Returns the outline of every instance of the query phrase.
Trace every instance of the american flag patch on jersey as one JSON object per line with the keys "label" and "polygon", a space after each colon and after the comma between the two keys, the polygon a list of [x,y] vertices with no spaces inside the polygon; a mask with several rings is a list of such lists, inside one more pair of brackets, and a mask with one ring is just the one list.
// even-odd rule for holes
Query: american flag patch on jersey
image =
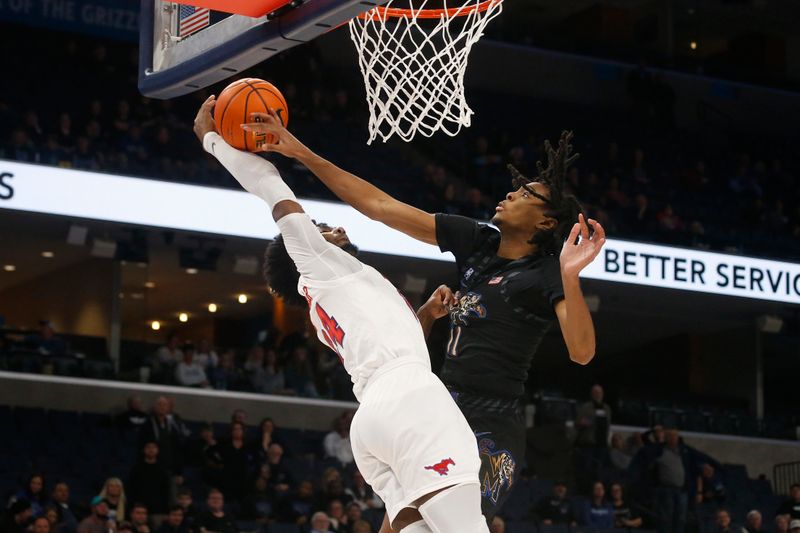
{"label": "american flag patch on jersey", "polygon": [[495,277],[491,279],[488,283],[490,285],[495,285],[499,284],[503,280],[503,276],[498,276],[500,277]]}
{"label": "american flag patch on jersey", "polygon": [[178,36],[182,38],[192,34],[205,28],[210,25],[210,9],[184,5],[180,5],[179,9],[178,26]]}

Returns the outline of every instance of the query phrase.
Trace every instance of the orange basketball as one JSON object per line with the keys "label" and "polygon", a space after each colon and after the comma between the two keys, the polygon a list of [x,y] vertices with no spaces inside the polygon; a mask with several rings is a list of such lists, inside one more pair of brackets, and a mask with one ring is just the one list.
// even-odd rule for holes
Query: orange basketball
{"label": "orange basketball", "polygon": [[284,126],[288,125],[288,109],[285,99],[278,89],[270,83],[260,79],[252,78],[244,78],[236,81],[227,86],[217,98],[214,113],[216,129],[228,144],[238,149],[254,152],[259,150],[262,146],[275,142],[271,134],[248,132],[241,128],[241,124],[254,121],[250,115],[255,112],[266,113],[269,107],[278,114]]}

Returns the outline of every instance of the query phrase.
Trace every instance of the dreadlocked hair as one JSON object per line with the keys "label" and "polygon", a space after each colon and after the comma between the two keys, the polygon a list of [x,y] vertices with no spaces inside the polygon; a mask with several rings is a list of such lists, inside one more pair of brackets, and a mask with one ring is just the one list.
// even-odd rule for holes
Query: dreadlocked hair
{"label": "dreadlocked hair", "polygon": [[547,158],[547,167],[544,167],[541,161],[537,161],[536,165],[538,173],[537,177],[533,179],[528,178],[521,173],[512,165],[507,165],[513,179],[512,183],[515,188],[520,188],[530,183],[538,182],[548,187],[549,193],[545,214],[558,222],[553,229],[545,230],[537,230],[528,242],[537,246],[540,252],[553,255],[560,253],[573,225],[578,219],[578,215],[584,213],[583,209],[575,196],[566,191],[566,182],[567,172],[571,164],[579,157],[578,153],[573,153],[573,147],[571,143],[573,136],[573,131],[562,131],[557,149],[553,149],[549,140],[545,140],[544,147]]}
{"label": "dreadlocked hair", "polygon": [[265,252],[263,270],[263,275],[268,287],[272,293],[282,298],[287,304],[295,306],[306,306],[306,300],[299,294],[297,289],[300,275],[294,262],[289,255],[284,242],[283,236],[279,234],[267,247]]}

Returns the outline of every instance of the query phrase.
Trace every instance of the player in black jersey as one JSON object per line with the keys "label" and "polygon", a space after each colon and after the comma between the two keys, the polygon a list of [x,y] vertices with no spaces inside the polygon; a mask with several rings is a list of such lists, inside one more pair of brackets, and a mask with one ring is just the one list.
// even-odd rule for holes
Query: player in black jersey
{"label": "player in black jersey", "polygon": [[578,155],[572,153],[571,132],[564,132],[556,149],[546,142],[547,166],[537,163],[538,176],[530,180],[511,167],[515,188],[498,205],[492,222],[498,229],[461,216],[427,213],[397,200],[367,182],[316,155],[289,133],[275,116],[264,116],[261,128],[277,137],[277,142],[265,148],[299,160],[336,194],[363,214],[455,256],[460,274],[458,303],[451,309],[451,334],[441,376],[476,434],[482,461],[481,477],[484,514],[489,521],[501,506],[516,481],[518,461],[524,457],[525,433],[521,399],[533,357],[547,329],[557,318],[572,362],[587,364],[595,355],[595,337],[592,319],[581,292],[578,275],[599,253],[605,241],[604,229],[595,220],[586,221],[576,198],[565,191],[566,170]]}

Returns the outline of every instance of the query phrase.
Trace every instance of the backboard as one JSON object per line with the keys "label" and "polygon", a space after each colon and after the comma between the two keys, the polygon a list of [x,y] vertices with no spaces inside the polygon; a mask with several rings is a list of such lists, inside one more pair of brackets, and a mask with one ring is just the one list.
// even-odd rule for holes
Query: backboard
{"label": "backboard", "polygon": [[[280,52],[312,40],[375,7],[384,4],[387,0],[247,0],[222,2],[218,0],[190,0],[195,5],[159,0],[141,0],[139,89],[145,96],[166,99],[189,93],[228,78]],[[219,6],[256,16],[223,13],[211,10]]]}

